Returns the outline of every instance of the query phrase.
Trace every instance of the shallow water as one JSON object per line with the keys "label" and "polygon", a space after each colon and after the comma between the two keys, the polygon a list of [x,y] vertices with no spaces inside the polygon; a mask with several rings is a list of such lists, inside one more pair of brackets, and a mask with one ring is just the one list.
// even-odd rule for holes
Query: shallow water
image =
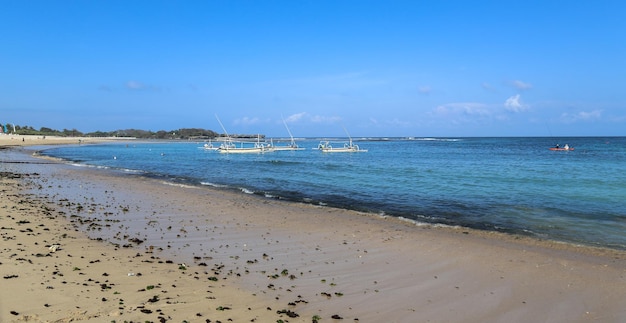
{"label": "shallow water", "polygon": [[[61,146],[43,150],[42,154],[68,160],[77,165],[99,167],[135,175],[154,177],[177,183],[212,186],[276,198],[338,207],[407,218],[419,221],[526,234],[549,239],[624,249],[626,244],[626,138],[575,137],[571,138],[469,138],[363,139],[355,142],[369,152],[325,154],[315,149],[320,139],[301,140],[299,145],[308,149],[301,151],[280,151],[262,154],[223,154],[202,149],[200,142],[171,142]],[[574,147],[574,151],[551,151],[547,149],[557,143]]]}

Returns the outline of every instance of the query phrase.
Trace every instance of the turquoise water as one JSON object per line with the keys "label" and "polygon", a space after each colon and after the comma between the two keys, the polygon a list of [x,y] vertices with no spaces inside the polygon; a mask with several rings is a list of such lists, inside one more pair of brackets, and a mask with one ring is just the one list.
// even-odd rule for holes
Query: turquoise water
{"label": "turquoise water", "polygon": [[[42,154],[62,158],[79,164],[96,166],[126,172],[131,176],[149,176],[186,184],[210,186],[280,199],[333,206],[427,222],[523,234],[562,241],[615,248],[626,250],[626,137],[575,137],[571,138],[461,138],[373,139],[356,141],[366,153],[340,153],[326,154],[316,150],[319,139],[304,140],[297,142],[305,151],[280,151],[262,154],[222,154],[201,149],[201,142],[175,142],[62,146],[45,150]],[[551,151],[547,149],[557,143],[574,147],[575,151]]]}

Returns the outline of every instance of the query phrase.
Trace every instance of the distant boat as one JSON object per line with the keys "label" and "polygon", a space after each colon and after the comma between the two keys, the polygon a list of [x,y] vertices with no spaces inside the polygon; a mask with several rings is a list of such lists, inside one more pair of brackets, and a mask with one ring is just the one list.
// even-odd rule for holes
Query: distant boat
{"label": "distant boat", "polygon": [[565,146],[561,147],[560,148],[558,144],[554,147],[549,148],[549,150],[554,151],[573,151],[574,149],[575,148],[571,147],[567,144]]}
{"label": "distant boat", "polygon": [[201,148],[205,150],[210,150],[215,151],[219,149],[219,147],[214,146],[210,140],[209,142],[204,144]]}
{"label": "distant boat", "polygon": [[235,142],[230,140],[222,144],[217,150],[221,153],[262,153],[271,152],[275,150],[268,144],[260,141],[254,142],[241,141]]}
{"label": "distant boat", "polygon": [[321,141],[318,146],[318,149],[323,152],[327,153],[342,152],[367,152],[367,150],[366,149],[362,149],[357,145],[353,144],[351,138],[349,142],[350,143],[344,143],[343,146],[334,146],[328,141]]}
{"label": "distant boat", "polygon": [[291,142],[290,144],[283,146],[277,145],[279,146],[274,145],[272,141],[271,148],[275,151],[294,151],[305,150],[305,148],[299,147],[295,142]]}
{"label": "distant boat", "polygon": [[290,143],[288,145],[284,146],[274,146],[272,142],[272,148],[276,151],[289,151],[304,150],[304,148],[299,147],[295,141],[293,136],[291,132],[284,119],[282,120],[286,128],[291,139]]}
{"label": "distant boat", "polygon": [[219,146],[217,150],[221,153],[262,153],[274,151],[270,144],[260,142],[260,135],[257,135],[257,142],[243,141],[233,141],[226,130],[221,121],[216,114],[216,117],[219,123],[227,137],[227,140]]}
{"label": "distant boat", "polygon": [[349,142],[339,146],[334,146],[328,141],[321,141],[318,146],[318,150],[326,153],[343,152],[367,152],[367,149],[360,149],[359,145],[354,145],[351,137],[345,128],[344,129],[349,138]]}

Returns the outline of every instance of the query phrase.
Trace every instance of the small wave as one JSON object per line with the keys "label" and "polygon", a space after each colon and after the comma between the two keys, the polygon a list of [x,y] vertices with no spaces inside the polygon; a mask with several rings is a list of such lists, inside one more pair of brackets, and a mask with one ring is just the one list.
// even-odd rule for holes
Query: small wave
{"label": "small wave", "polygon": [[272,159],[274,160],[267,160],[267,163],[275,165],[297,165],[302,163],[300,162],[288,161],[280,160]]}
{"label": "small wave", "polygon": [[59,157],[55,157],[46,155],[43,155],[38,151],[32,154],[35,157],[47,160],[58,162],[65,162],[68,160]]}
{"label": "small wave", "polygon": [[240,191],[246,194],[254,194],[254,192],[246,188],[240,188]]}
{"label": "small wave", "polygon": [[185,188],[194,188],[194,186],[190,185],[165,181],[163,181],[162,184],[163,184],[176,187]]}
{"label": "small wave", "polygon": [[[112,168],[108,166],[98,165],[94,165],[78,163],[69,163],[69,165],[76,167],[94,168],[97,169],[103,169],[107,170]],[[119,169],[122,170],[123,172],[123,169]]]}
{"label": "small wave", "polygon": [[228,186],[227,185],[219,184],[208,182],[200,182],[201,185],[213,187],[218,188],[228,188]]}
{"label": "small wave", "polygon": [[132,169],[120,168],[122,169],[118,169],[121,171],[126,173],[141,174],[145,173],[145,172],[140,170]]}
{"label": "small wave", "polygon": [[83,167],[92,168],[96,168],[96,166],[84,164],[76,163],[69,163],[69,165],[77,167]]}
{"label": "small wave", "polygon": [[117,168],[109,166],[101,165],[96,165],[86,164],[73,162],[68,164],[75,167],[93,168],[96,169],[112,170],[119,171],[125,173],[137,174],[141,174],[145,173],[144,171],[135,169],[121,168]]}
{"label": "small wave", "polygon": [[433,226],[432,224],[411,219],[404,217],[400,216],[396,218],[400,221],[405,222],[406,222],[419,227],[427,227]]}
{"label": "small wave", "polygon": [[452,138],[437,138],[426,137],[422,138],[415,138],[411,140],[422,141],[435,141],[450,142],[454,142],[459,141],[462,139]]}
{"label": "small wave", "polygon": [[376,215],[380,218],[384,219],[388,218],[387,214],[383,211],[380,212]]}

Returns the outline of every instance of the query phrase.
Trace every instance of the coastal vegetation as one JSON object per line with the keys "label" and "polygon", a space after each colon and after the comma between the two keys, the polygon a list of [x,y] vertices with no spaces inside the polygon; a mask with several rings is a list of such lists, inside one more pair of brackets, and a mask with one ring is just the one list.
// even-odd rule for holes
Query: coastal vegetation
{"label": "coastal vegetation", "polygon": [[[109,131],[99,131],[84,133],[76,129],[68,129],[58,130],[46,127],[41,127],[40,129],[36,129],[30,126],[8,125],[4,125],[0,124],[3,133],[22,135],[54,136],[67,137],[128,137],[142,139],[169,139],[173,140],[200,139],[211,139],[225,136],[225,134],[221,134],[211,130],[199,128],[184,128],[173,130],[159,130],[155,132],[150,130],[132,129]],[[257,134],[231,134],[230,136],[234,138],[257,138]],[[262,138],[266,136],[261,135]]]}

